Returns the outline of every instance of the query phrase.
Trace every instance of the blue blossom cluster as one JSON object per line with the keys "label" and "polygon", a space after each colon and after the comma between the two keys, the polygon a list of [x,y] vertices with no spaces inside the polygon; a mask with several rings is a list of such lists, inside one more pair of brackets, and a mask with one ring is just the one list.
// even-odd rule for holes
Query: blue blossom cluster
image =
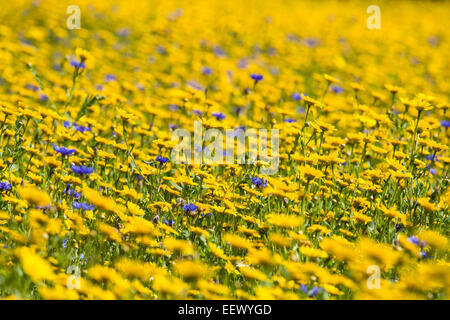
{"label": "blue blossom cluster", "polygon": [[252,177],[252,184],[256,186],[257,187],[266,187],[268,183],[268,181],[263,178],[256,177]]}
{"label": "blue blossom cluster", "polygon": [[81,166],[71,165],[71,169],[75,174],[82,175],[89,175],[93,173],[94,171],[94,169],[90,167],[87,167],[83,165]]}
{"label": "blue blossom cluster", "polygon": [[58,153],[59,153],[64,156],[72,155],[76,153],[76,150],[74,149],[67,148],[63,146],[61,147],[56,146],[58,145],[54,145],[53,149]]}
{"label": "blue blossom cluster", "polygon": [[11,186],[10,182],[6,181],[0,181],[0,191],[7,191],[11,190]]}

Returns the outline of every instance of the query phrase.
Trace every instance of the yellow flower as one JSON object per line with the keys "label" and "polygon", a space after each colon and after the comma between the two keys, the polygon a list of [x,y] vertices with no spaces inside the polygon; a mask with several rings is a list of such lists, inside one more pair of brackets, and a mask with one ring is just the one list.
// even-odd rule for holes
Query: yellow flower
{"label": "yellow flower", "polygon": [[229,294],[230,290],[227,286],[217,283],[213,283],[205,280],[201,280],[199,281],[198,282],[198,286],[199,288],[202,292],[202,294],[208,293],[212,293],[223,296]]}
{"label": "yellow flower", "polygon": [[423,208],[427,210],[432,212],[435,211],[439,211],[440,209],[439,205],[433,204],[435,203],[430,202],[428,198],[419,198],[417,201]]}
{"label": "yellow flower", "polygon": [[168,294],[172,294],[178,296],[182,296],[186,295],[189,286],[181,280],[177,278],[172,277],[170,278],[163,276],[157,275],[159,276],[155,276],[154,280],[152,281],[152,285],[154,289],[156,291]]}
{"label": "yellow flower", "polygon": [[448,246],[448,239],[444,236],[435,231],[429,230],[425,230],[427,231],[422,231],[417,235],[419,239],[423,241],[428,245],[433,248],[438,249],[446,249]]}
{"label": "yellow flower", "polygon": [[141,217],[135,216],[131,217],[128,217],[127,221],[125,225],[121,231],[124,233],[131,233],[137,235],[149,235],[160,236],[161,232],[156,228],[152,222],[148,220]]}
{"label": "yellow flower", "polygon": [[233,247],[240,249],[248,249],[252,248],[252,243],[246,239],[232,234],[225,234],[224,236],[224,240]]}
{"label": "yellow flower", "polygon": [[208,275],[208,267],[199,261],[180,261],[175,264],[174,268],[175,270],[183,279],[188,280],[194,280],[198,279],[202,277],[207,277]]}
{"label": "yellow flower", "polygon": [[215,244],[211,242],[209,242],[209,247],[211,251],[215,256],[225,260],[227,260],[228,257],[224,254],[224,251]]}
{"label": "yellow flower", "polygon": [[336,287],[332,285],[328,284],[323,284],[322,287],[324,290],[331,294],[336,295],[343,295],[344,293]]}
{"label": "yellow flower", "polygon": [[362,238],[359,243],[359,248],[362,256],[369,260],[372,264],[380,266],[380,268],[385,268],[389,269],[396,263],[398,258],[398,254],[389,246],[385,244],[378,243],[368,238]]}
{"label": "yellow flower", "polygon": [[34,206],[43,207],[47,206],[51,204],[51,200],[47,193],[36,188],[37,187],[28,186],[26,187],[19,187],[18,190],[20,196],[30,204]]}
{"label": "yellow flower", "polygon": [[113,282],[119,276],[116,270],[113,269],[105,266],[97,265],[90,268],[89,267],[88,274],[89,278],[90,278],[99,282],[109,281]]}
{"label": "yellow flower", "polygon": [[326,235],[332,232],[331,231],[331,230],[324,226],[317,224],[313,224],[307,228],[307,232],[309,233],[313,233],[317,231],[318,231],[323,234]]}
{"label": "yellow flower", "polygon": [[210,237],[209,236],[209,232],[199,227],[195,227],[191,226],[190,228],[189,226],[189,230],[193,233],[200,235],[202,235],[206,238]]}
{"label": "yellow flower", "polygon": [[79,296],[76,290],[69,289],[64,287],[65,286],[57,285],[53,287],[46,287],[48,286],[41,287],[39,288],[39,292],[41,296],[45,299],[50,300],[75,300],[79,299]]}
{"label": "yellow flower", "polygon": [[358,83],[353,82],[349,84],[351,85],[350,86],[356,91],[363,91],[365,90],[364,86]]}
{"label": "yellow flower", "polygon": [[431,110],[434,107],[427,101],[419,98],[415,98],[411,103],[411,105],[419,111],[419,112]]}
{"label": "yellow flower", "polygon": [[386,89],[392,93],[397,93],[403,91],[403,89],[397,86],[396,86],[389,84],[385,84],[384,86]]}
{"label": "yellow flower", "polygon": [[192,245],[188,241],[184,240],[180,240],[169,237],[164,238],[164,245],[168,250],[186,255],[191,254],[194,252]]}
{"label": "yellow flower", "polygon": [[300,252],[310,258],[327,258],[328,256],[329,255],[325,252],[319,249],[312,248],[304,246],[301,246],[299,250]]}
{"label": "yellow flower", "polygon": [[372,218],[360,212],[356,212],[353,214],[353,218],[362,223],[366,224],[372,221]]}
{"label": "yellow flower", "polygon": [[273,243],[280,247],[287,247],[291,245],[291,239],[280,234],[276,233],[272,233],[269,237],[271,243]]}
{"label": "yellow flower", "polygon": [[141,262],[125,258],[121,259],[115,263],[115,266],[119,272],[126,275],[126,276],[138,278],[143,280],[147,280],[149,275],[149,272]]}
{"label": "yellow flower", "polygon": [[419,253],[420,250],[419,250],[418,246],[408,240],[406,236],[402,234],[400,234],[398,238],[399,243],[403,249],[404,248],[407,251],[411,253],[412,255],[417,257]]}
{"label": "yellow flower", "polygon": [[340,80],[336,78],[325,73],[324,76],[325,79],[330,83],[339,83],[340,81]]}
{"label": "yellow flower", "polygon": [[247,278],[260,281],[264,281],[267,280],[267,275],[262,272],[256,269],[244,266],[240,267],[239,266],[239,271]]}
{"label": "yellow flower", "polygon": [[102,195],[98,192],[94,190],[84,186],[83,191],[83,195],[87,198],[89,202],[93,204],[99,209],[103,209],[103,210],[119,214],[125,213],[125,209],[122,205],[118,205],[112,198],[108,198]]}
{"label": "yellow flower", "polygon": [[29,275],[32,280],[36,283],[42,280],[49,280],[51,281],[55,279],[55,275],[53,270],[49,262],[43,259],[40,255],[36,253],[31,249],[27,247],[21,247],[16,249],[15,253],[20,259],[24,272]]}
{"label": "yellow flower", "polygon": [[406,225],[407,223],[405,214],[403,214],[397,210],[396,205],[390,208],[386,208],[383,204],[380,204],[380,208],[384,215],[388,216],[394,219],[397,219],[402,222],[402,224]]}
{"label": "yellow flower", "polygon": [[332,238],[327,238],[323,239],[320,245],[325,251],[329,253],[335,257],[339,260],[348,262],[356,259],[356,252],[352,246],[352,244],[345,239],[337,236],[333,236]]}
{"label": "yellow flower", "polygon": [[303,218],[296,216],[292,215],[272,214],[268,214],[266,220],[267,218],[267,222],[273,225],[284,228],[294,228],[299,226],[303,224]]}
{"label": "yellow flower", "polygon": [[86,50],[81,48],[76,48],[75,53],[75,54],[77,58],[80,62],[84,62],[86,66],[86,68],[91,68],[94,66],[95,60],[93,56]]}
{"label": "yellow flower", "polygon": [[137,205],[133,203],[128,201],[127,203],[127,207],[131,214],[138,216],[144,216],[145,214],[145,212]]}
{"label": "yellow flower", "polygon": [[306,178],[304,179],[310,180],[308,181],[315,179],[320,178],[324,175],[323,174],[321,171],[314,168],[306,165],[307,166],[300,166],[298,169],[298,171]]}
{"label": "yellow flower", "polygon": [[104,223],[100,223],[98,227],[98,230],[102,233],[106,234],[111,240],[119,242],[121,241],[121,235],[117,229]]}
{"label": "yellow flower", "polygon": [[277,257],[271,254],[271,253],[267,248],[255,249],[251,248],[253,249],[250,249],[246,257],[249,263],[253,265],[271,266],[278,263],[279,262]]}

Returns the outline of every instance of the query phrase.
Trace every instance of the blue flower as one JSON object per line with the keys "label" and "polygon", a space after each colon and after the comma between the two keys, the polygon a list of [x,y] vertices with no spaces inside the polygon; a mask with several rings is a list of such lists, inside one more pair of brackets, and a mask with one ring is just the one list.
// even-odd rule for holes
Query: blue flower
{"label": "blue flower", "polygon": [[[206,214],[202,213],[201,212],[200,217],[204,217],[205,215]],[[212,216],[212,214],[211,213],[207,213],[208,216]]]}
{"label": "blue flower", "polygon": [[298,120],[287,118],[283,121],[289,123],[296,123],[297,121]]}
{"label": "blue flower", "polygon": [[10,182],[6,181],[0,181],[0,191],[7,191],[11,190],[11,186]]}
{"label": "blue flower", "polygon": [[440,161],[438,159],[438,156],[437,155],[433,157],[433,155],[427,155],[425,158],[430,161],[432,160],[436,161]]}
{"label": "blue flower", "polygon": [[125,28],[121,28],[117,30],[117,34],[122,37],[124,37],[128,36],[131,32],[129,28],[123,27]]}
{"label": "blue flower", "polygon": [[422,240],[420,241],[419,240],[416,236],[411,236],[407,238],[408,241],[416,245],[419,245],[420,242],[420,245],[421,246],[425,247],[426,246],[426,242]]}
{"label": "blue flower", "polygon": [[428,43],[432,46],[437,46],[439,44],[440,40],[441,39],[437,36],[430,36],[427,40]]}
{"label": "blue flower", "polygon": [[297,113],[305,115],[306,113],[306,112],[305,108],[301,107],[297,108],[296,111]]}
{"label": "blue flower", "polygon": [[38,91],[39,89],[39,87],[35,85],[28,83],[26,86],[26,88],[31,90],[34,91]]}
{"label": "blue flower", "polygon": [[69,190],[71,186],[69,183],[65,186],[67,187],[64,189],[64,194],[66,194]]}
{"label": "blue flower", "polygon": [[239,60],[238,65],[239,68],[244,69],[247,67],[248,63],[246,59],[243,58]]}
{"label": "blue flower", "polygon": [[312,48],[319,45],[319,40],[315,38],[309,38],[305,39],[305,45],[311,48]]}
{"label": "blue flower", "polygon": [[198,209],[198,206],[195,205],[191,203],[188,204],[183,206],[183,210],[187,212],[192,212]]}
{"label": "blue flower", "polygon": [[204,91],[204,87],[196,81],[194,80],[188,80],[190,81],[186,81],[186,85],[196,90],[203,91]]}
{"label": "blue flower", "polygon": [[63,147],[59,147],[56,145],[53,146],[54,150],[64,156],[76,154],[76,150],[74,149],[70,149]]}
{"label": "blue flower", "polygon": [[202,111],[197,110],[193,109],[192,112],[194,114],[200,116],[202,116],[203,112],[202,114]]}
{"label": "blue flower", "polygon": [[72,171],[76,174],[83,175],[87,174],[88,175],[94,172],[94,169],[89,167],[83,166],[85,165],[79,166],[72,165],[71,168]]}
{"label": "blue flower", "polygon": [[73,207],[76,209],[81,209],[85,211],[90,211],[94,210],[95,206],[94,205],[90,205],[86,203],[81,203],[74,201],[73,203]]}
{"label": "blue flower", "polygon": [[90,127],[78,126],[75,124],[74,125],[75,130],[83,133],[83,132],[87,131],[91,131],[91,128]]}
{"label": "blue flower", "polygon": [[108,82],[114,81],[116,80],[116,76],[112,74],[108,74],[105,76],[105,80]]}
{"label": "blue flower", "polygon": [[308,286],[304,284],[300,284],[300,290],[306,294],[307,294],[308,290]]}
{"label": "blue flower", "polygon": [[70,189],[71,185],[69,184],[68,183],[64,191],[64,194],[68,194],[71,198],[72,197],[76,199],[79,199],[81,197],[81,193],[79,193],[72,189]]}
{"label": "blue flower", "polygon": [[81,193],[79,193],[74,190],[69,190],[69,193],[68,191],[69,196],[74,197],[72,198],[79,199],[81,197]]}
{"label": "blue flower", "polygon": [[[91,131],[91,128],[89,127],[79,126],[75,123],[73,123],[73,126],[75,130],[80,132]],[[64,120],[63,125],[66,129],[70,129],[72,127],[72,123],[69,122],[69,121],[65,121]]]}
{"label": "blue flower", "polygon": [[63,244],[63,248],[67,248],[67,245],[68,239],[64,239]]}
{"label": "blue flower", "polygon": [[263,78],[263,75],[257,74],[251,74],[250,76],[255,82],[259,82],[259,81],[263,80],[264,76]]}
{"label": "blue flower", "polygon": [[169,104],[168,107],[170,111],[177,111],[181,108],[176,104]]}
{"label": "blue flower", "polygon": [[440,122],[441,126],[445,128],[449,128],[450,126],[450,120],[441,120]]}
{"label": "blue flower", "polygon": [[291,98],[296,101],[302,100],[301,94],[296,92],[294,92],[293,94],[292,92]]}
{"label": "blue flower", "polygon": [[161,164],[163,164],[167,162],[168,162],[169,159],[165,157],[157,156],[155,160]]}
{"label": "blue flower", "polygon": [[408,241],[416,245],[420,244],[419,243],[419,239],[418,238],[414,236],[411,236],[407,238]]}
{"label": "blue flower", "polygon": [[252,177],[252,184],[253,184],[258,187],[266,187],[268,183],[268,181],[263,178],[264,179],[262,179],[258,177]]}
{"label": "blue flower", "polygon": [[309,295],[310,298],[314,297],[318,292],[319,294],[320,288],[321,287],[313,287]]}
{"label": "blue flower", "polygon": [[222,113],[214,112],[212,112],[212,115],[218,120],[222,120],[226,118],[226,115]]}
{"label": "blue flower", "polygon": [[85,64],[84,62],[80,62],[76,60],[72,60],[70,63],[71,66],[76,68],[81,69],[85,68]]}
{"label": "blue flower", "polygon": [[165,219],[164,218],[163,223],[168,225],[172,227],[174,225],[175,221],[176,220],[172,220],[168,221]]}
{"label": "blue flower", "polygon": [[221,57],[226,57],[226,53],[219,45],[215,45],[213,48],[213,51],[216,56]]}
{"label": "blue flower", "polygon": [[342,87],[336,85],[332,85],[331,84],[330,89],[333,93],[339,94],[345,91],[344,90]]}
{"label": "blue flower", "polygon": [[165,47],[161,45],[157,45],[156,50],[158,53],[164,55],[162,54],[166,54],[167,51]]}
{"label": "blue flower", "polygon": [[213,72],[214,71],[210,68],[206,66],[205,65],[202,69],[202,73],[205,75],[211,75]]}

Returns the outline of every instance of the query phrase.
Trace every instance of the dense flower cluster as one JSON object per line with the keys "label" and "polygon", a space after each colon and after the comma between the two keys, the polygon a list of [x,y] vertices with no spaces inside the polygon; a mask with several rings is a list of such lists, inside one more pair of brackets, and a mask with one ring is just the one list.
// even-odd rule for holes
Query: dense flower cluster
{"label": "dense flower cluster", "polygon": [[[381,2],[382,29],[366,29],[367,14],[363,2],[279,1],[243,1],[112,1],[77,1],[81,9],[81,30],[66,28],[68,1],[45,0],[41,1],[21,0],[2,6],[0,18],[0,298],[39,299],[403,299],[449,299],[450,293],[449,229],[450,187],[449,175],[450,107],[450,3]],[[170,138],[178,127],[192,131],[194,121],[201,121],[204,129],[266,128],[279,130],[279,171],[273,175],[261,175],[262,164],[175,164],[170,154],[177,142]],[[208,145],[193,145],[193,149],[203,151]]]}

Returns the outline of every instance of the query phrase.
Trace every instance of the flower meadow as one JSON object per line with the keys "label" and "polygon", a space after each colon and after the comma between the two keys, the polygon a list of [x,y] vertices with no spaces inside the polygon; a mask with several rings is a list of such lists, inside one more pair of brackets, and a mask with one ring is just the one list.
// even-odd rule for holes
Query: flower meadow
{"label": "flower meadow", "polygon": [[[448,299],[450,294],[449,228],[450,188],[449,178],[450,160],[450,4],[446,2],[380,2],[381,29],[367,28],[367,2],[299,1],[95,1],[0,1],[0,297],[6,299]],[[180,142],[172,137],[176,129],[194,130],[194,121],[199,121],[204,129],[279,129],[279,149],[268,156],[280,159],[276,174],[262,174],[264,158],[252,163],[175,163],[170,151]],[[66,24],[70,4],[80,6],[80,29],[69,29]],[[192,149],[205,150],[210,142],[205,138],[199,145],[192,142]]]}

